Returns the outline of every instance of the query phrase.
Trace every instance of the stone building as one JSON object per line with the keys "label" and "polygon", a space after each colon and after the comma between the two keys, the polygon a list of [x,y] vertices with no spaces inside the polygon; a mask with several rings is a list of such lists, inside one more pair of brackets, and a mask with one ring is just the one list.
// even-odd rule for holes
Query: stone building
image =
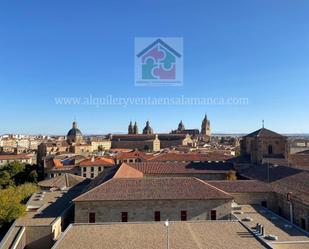
{"label": "stone building", "polygon": [[146,161],[148,162],[128,163],[123,163],[118,170],[115,177],[124,178],[129,178],[133,177],[138,178],[142,177],[149,178],[174,177],[193,177],[204,180],[226,180],[228,175],[233,168],[233,164],[227,163],[211,162],[197,163],[189,162],[191,163],[175,162],[160,162]]}
{"label": "stone building", "polygon": [[130,149],[134,150],[137,149],[141,151],[159,151],[160,149],[160,140],[159,140],[157,135],[153,135],[135,134],[132,134],[128,135],[110,135],[112,149],[119,148],[126,149]]}
{"label": "stone building", "polygon": [[284,159],[286,155],[286,149],[287,141],[286,137],[265,128],[262,128],[258,130],[243,137],[241,141],[241,155],[248,158],[253,163],[262,163],[264,159],[280,158]]}
{"label": "stone building", "polygon": [[92,158],[84,160],[79,163],[79,165],[81,172],[81,176],[87,178],[92,178],[90,179],[97,177],[98,175],[99,174],[105,170],[105,169],[110,168],[115,166],[115,163],[113,159],[109,158],[100,157],[98,158],[92,157]]}
{"label": "stone building", "polygon": [[194,178],[183,178],[133,178],[129,179],[123,178],[114,178],[94,188],[74,199],[75,207],[75,222],[80,223],[111,222],[127,222],[173,220],[177,221],[192,220],[207,220],[228,219],[231,212],[231,205],[232,197],[227,193],[216,188],[201,180]]}

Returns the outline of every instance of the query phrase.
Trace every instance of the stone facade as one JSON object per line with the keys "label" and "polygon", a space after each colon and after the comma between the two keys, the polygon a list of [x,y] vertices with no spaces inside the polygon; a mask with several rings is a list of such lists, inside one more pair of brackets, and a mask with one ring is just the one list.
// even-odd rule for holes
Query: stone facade
{"label": "stone facade", "polygon": [[286,150],[287,142],[286,137],[269,130],[263,128],[250,134],[242,138],[241,143],[241,152],[242,156],[249,156],[252,163],[262,163],[263,159],[267,160],[267,158],[286,158]]}
{"label": "stone facade", "polygon": [[187,216],[187,220],[211,220],[211,211],[216,209],[216,219],[228,219],[231,212],[231,200],[210,199],[212,200],[156,200],[124,201],[83,201],[75,202],[75,223],[89,223],[89,213],[95,213],[95,222],[122,222],[122,212],[127,212],[129,222],[154,221],[154,213],[159,210],[160,214],[160,220],[165,220],[167,219],[177,221],[181,220],[181,211],[186,211]]}

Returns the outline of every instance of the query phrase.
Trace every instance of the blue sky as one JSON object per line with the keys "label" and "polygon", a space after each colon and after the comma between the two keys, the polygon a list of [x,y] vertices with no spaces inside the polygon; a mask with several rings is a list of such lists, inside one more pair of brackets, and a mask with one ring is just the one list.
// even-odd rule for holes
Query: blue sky
{"label": "blue sky", "polygon": [[[129,121],[137,121],[141,130],[148,118],[155,131],[166,132],[175,129],[181,118],[187,128],[198,128],[206,111],[211,120],[213,132],[249,132],[261,127],[261,120],[265,119],[266,127],[282,133],[300,133],[309,132],[308,98],[309,84],[309,0],[260,0],[208,1],[202,0],[182,1],[178,0],[142,1],[90,1],[70,0],[38,1],[30,0],[26,1],[2,0],[0,6],[0,100],[1,109],[0,133],[33,133],[66,134],[75,116],[83,133],[125,132]],[[184,42],[184,87],[134,87],[134,37],[182,37]],[[56,96],[81,97],[91,95],[102,97],[110,95],[116,97],[177,97],[183,95],[187,97],[247,97],[250,104],[241,106],[148,106],[77,106],[56,105],[54,100]]]}

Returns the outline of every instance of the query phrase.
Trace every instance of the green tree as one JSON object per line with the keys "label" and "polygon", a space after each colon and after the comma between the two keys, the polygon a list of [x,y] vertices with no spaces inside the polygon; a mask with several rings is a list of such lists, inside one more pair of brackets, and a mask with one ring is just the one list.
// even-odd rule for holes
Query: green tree
{"label": "green tree", "polygon": [[15,189],[11,187],[3,190],[0,190],[0,226],[6,223],[7,223],[11,222],[24,214],[26,210],[25,206],[21,204],[21,202],[19,194],[16,194]]}
{"label": "green tree", "polygon": [[14,181],[11,178],[11,176],[9,172],[7,171],[0,171],[0,189],[2,188],[6,188],[10,186],[13,186],[14,185]]}
{"label": "green tree", "polygon": [[38,179],[38,174],[36,170],[32,170],[29,174],[27,178],[27,182],[37,183]]}

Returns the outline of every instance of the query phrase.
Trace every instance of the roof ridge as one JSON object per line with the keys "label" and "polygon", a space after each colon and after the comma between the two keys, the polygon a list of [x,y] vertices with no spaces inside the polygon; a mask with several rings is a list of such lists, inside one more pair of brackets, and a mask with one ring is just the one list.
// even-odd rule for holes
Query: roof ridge
{"label": "roof ridge", "polygon": [[207,182],[200,179],[194,177],[195,179],[213,188],[231,197],[233,196],[228,193],[224,191],[223,190],[216,187],[212,185]]}

